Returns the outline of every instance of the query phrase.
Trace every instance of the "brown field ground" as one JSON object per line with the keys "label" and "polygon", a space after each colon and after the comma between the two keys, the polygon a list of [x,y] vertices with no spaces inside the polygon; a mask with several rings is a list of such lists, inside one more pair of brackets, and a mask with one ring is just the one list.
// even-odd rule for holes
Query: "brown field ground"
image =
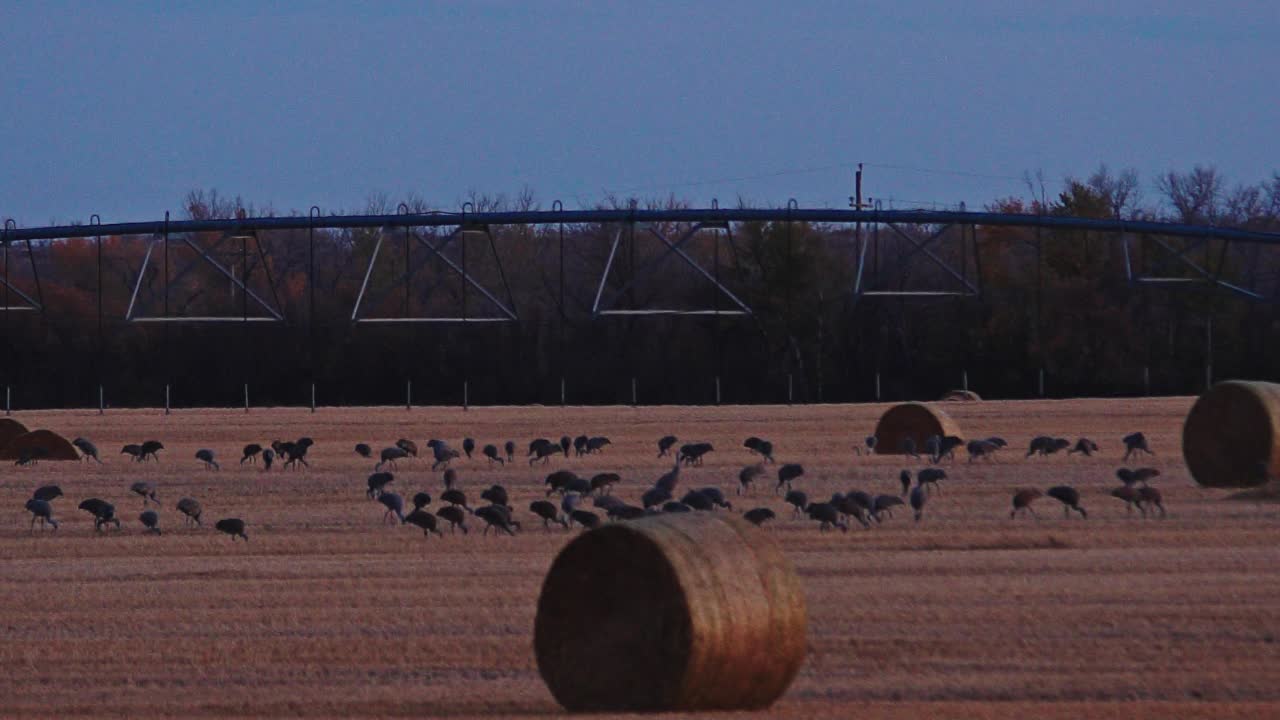
{"label": "brown field ground", "polygon": [[[853,488],[895,493],[901,458],[852,456],[885,406],[642,408],[355,409],[222,411],[29,412],[16,416],[29,425],[92,438],[104,452],[105,465],[54,463],[0,469],[0,717],[409,716],[555,715],[561,712],[538,677],[531,645],[534,607],[543,574],[571,534],[543,532],[526,510],[550,468],[623,473],[617,493],[633,501],[668,465],[653,447],[663,433],[716,444],[705,465],[683,474],[682,488],[718,484],[742,507],[770,506],[781,516],[769,530],[793,560],[806,588],[810,619],[808,659],[796,681],[769,717],[1173,718],[1280,717],[1280,506],[1223,500],[1228,492],[1198,489],[1181,462],[1180,431],[1190,398],[985,403],[947,405],[969,437],[1004,436],[1014,445],[993,464],[956,463],[918,525],[905,513],[873,530],[820,533],[814,523],[791,520],[768,484],[751,499],[732,497],[738,469],[753,459],[739,444],[752,433],[773,440],[779,460],[805,463],[803,487],[814,498]],[[427,540],[417,529],[382,525],[382,507],[364,497],[370,463],[351,452],[357,440],[384,447],[399,437],[498,442],[564,434],[607,434],[614,444],[590,459],[554,459],[548,468],[490,468],[482,458],[456,463],[471,497],[492,482],[507,485],[526,530],[517,537],[449,536]],[[1149,434],[1169,517],[1142,521],[1108,496],[1121,453],[1120,436],[1138,428]],[[304,435],[315,437],[310,470],[268,473],[237,464],[243,443]],[[1090,519],[1065,519],[1055,500],[1039,501],[1040,522],[1008,518],[1012,490],[1060,483],[1080,487]],[[1028,438],[1037,433],[1094,437],[1103,455],[1022,459]],[[23,503],[33,487],[58,482],[68,496],[55,502],[59,532],[29,534]],[[159,485],[163,537],[144,535],[136,518],[142,504],[126,487],[140,477]],[[96,536],[78,501],[97,495],[117,504],[125,530]],[[404,495],[440,489],[439,475],[419,461],[402,463],[392,488]],[[117,454],[122,444],[151,438],[166,443],[158,464],[138,465]],[[197,496],[207,509],[204,530],[184,528],[172,504],[183,495]],[[209,527],[226,515],[247,519],[251,543],[234,542]],[[192,455],[200,447],[215,448],[222,472],[203,471]]]}

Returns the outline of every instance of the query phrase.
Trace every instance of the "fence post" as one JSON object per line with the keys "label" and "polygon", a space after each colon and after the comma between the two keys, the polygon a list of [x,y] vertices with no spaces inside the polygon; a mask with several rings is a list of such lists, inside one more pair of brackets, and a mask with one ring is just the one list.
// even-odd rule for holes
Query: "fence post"
{"label": "fence post", "polygon": [[962,388],[965,392],[969,392],[969,384],[968,379],[967,370],[962,370]]}
{"label": "fence post", "polygon": [[566,383],[565,379],[562,375],[560,381],[560,403],[561,407],[565,407],[566,403]]}
{"label": "fence post", "polygon": [[637,382],[636,378],[633,376],[631,379],[631,386],[632,406],[635,407],[638,405]]}
{"label": "fence post", "polygon": [[412,407],[411,380],[406,380],[406,410],[411,411]]}
{"label": "fence post", "polygon": [[170,384],[166,383],[165,386],[165,415],[170,415]]}
{"label": "fence post", "polygon": [[316,386],[314,382],[311,382],[311,394],[310,409],[312,413],[316,413]]}
{"label": "fence post", "polygon": [[104,386],[100,384],[99,387],[99,414],[103,416],[105,408],[104,390]]}
{"label": "fence post", "polygon": [[1143,366],[1143,379],[1144,395],[1149,396],[1151,392],[1150,370],[1149,366]]}
{"label": "fence post", "polygon": [[717,375],[715,378],[715,399],[716,405],[721,405],[721,378]]}
{"label": "fence post", "polygon": [[464,411],[469,411],[469,380],[464,379],[463,388],[463,407]]}
{"label": "fence post", "polygon": [[878,403],[882,399],[881,382],[881,374],[877,371],[875,374],[875,388],[874,386],[875,394],[875,399]]}
{"label": "fence post", "polygon": [[793,384],[793,375],[790,373],[788,373],[787,378],[787,401],[788,405],[792,405],[794,401],[793,392],[794,389]]}
{"label": "fence post", "polygon": [[1040,368],[1038,372],[1038,391],[1039,397],[1043,398],[1045,395],[1045,372],[1044,368]]}
{"label": "fence post", "polygon": [[249,387],[248,383],[244,383],[243,390],[244,388],[244,408],[246,415],[249,411]]}

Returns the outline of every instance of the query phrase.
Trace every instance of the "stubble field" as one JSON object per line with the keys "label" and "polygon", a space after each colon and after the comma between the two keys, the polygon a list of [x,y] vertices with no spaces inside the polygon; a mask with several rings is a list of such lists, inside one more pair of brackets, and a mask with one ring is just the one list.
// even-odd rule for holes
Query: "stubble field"
{"label": "stubble field", "polygon": [[[792,520],[769,483],[750,498],[733,497],[738,469],[755,459],[739,444],[749,434],[772,439],[779,462],[804,463],[803,489],[818,499],[852,488],[896,494],[898,470],[924,466],[895,457],[853,457],[885,406],[649,408],[356,409],[221,411],[30,412],[15,416],[26,424],[94,439],[107,464],[42,463],[36,468],[0,468],[0,717],[435,716],[560,715],[539,677],[532,651],[533,613],[543,574],[572,533],[544,531],[527,510],[551,469],[622,473],[616,493],[633,502],[670,464],[656,458],[655,440],[667,433],[716,445],[705,465],[682,474],[682,489],[718,484],[739,509],[770,506],[780,517],[768,530],[795,564],[806,589],[810,620],[808,660],[770,717],[1115,717],[1280,717],[1280,505],[1233,501],[1192,484],[1181,461],[1180,432],[1191,399],[957,403],[946,407],[969,437],[1004,436],[1014,445],[991,464],[956,462],[918,525],[905,513],[872,530],[821,533],[810,521]],[[482,457],[455,463],[471,499],[493,482],[508,487],[525,531],[516,537],[449,536],[427,539],[415,528],[382,524],[383,508],[364,496],[372,463],[351,452],[356,441],[383,447],[398,439],[496,442],[582,434],[609,436],[614,443],[598,456],[491,468]],[[1143,521],[1108,496],[1122,452],[1119,437],[1135,429],[1147,433],[1169,516]],[[313,436],[310,470],[264,472],[236,462],[244,443]],[[1065,483],[1079,487],[1090,518],[1065,520],[1055,500],[1039,500],[1040,521],[1008,518],[1013,490]],[[1100,457],[1022,458],[1031,435],[1091,436],[1103,446]],[[53,503],[60,531],[29,533],[23,503],[36,486],[59,483],[67,496]],[[137,518],[143,503],[127,487],[140,478],[159,485],[163,536],[144,535]],[[391,490],[440,492],[440,476],[420,460],[401,463]],[[115,502],[125,529],[98,535],[77,503],[93,495]],[[154,438],[167,445],[157,464],[128,463],[119,446]],[[205,528],[185,528],[173,503],[189,494],[205,504]],[[214,519],[244,517],[251,542],[235,542],[211,529]],[[224,469],[206,472],[192,456],[200,446],[215,449]]]}

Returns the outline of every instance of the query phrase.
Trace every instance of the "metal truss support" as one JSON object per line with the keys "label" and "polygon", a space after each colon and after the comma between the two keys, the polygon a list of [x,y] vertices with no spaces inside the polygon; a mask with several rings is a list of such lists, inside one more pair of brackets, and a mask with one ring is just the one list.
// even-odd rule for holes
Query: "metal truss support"
{"label": "metal truss support", "polygon": [[[383,245],[384,237],[380,231],[374,246],[350,319],[352,323],[394,324],[413,323],[465,323],[510,322],[520,319],[489,224],[468,223],[464,221],[437,245],[407,229],[408,235],[429,251],[429,255],[410,259],[406,244],[406,270],[387,289],[374,294],[369,292],[369,284]],[[463,280],[462,311],[461,316],[439,317],[413,317],[406,315],[391,317],[362,317],[361,312],[366,302],[366,295],[370,296],[366,304],[376,308],[392,289],[402,284],[409,294],[411,278],[433,257],[437,258]],[[466,247],[465,238],[467,234],[485,235],[494,258],[506,297],[506,303],[478,281],[466,268]],[[476,290],[500,312],[499,316],[473,316],[468,313],[466,301],[467,287]],[[461,249],[460,263],[443,253],[456,239]]]}
{"label": "metal truss support", "polygon": [[[1209,238],[1194,238],[1185,247],[1178,249],[1162,238],[1153,236],[1144,236],[1164,251],[1163,261],[1191,271],[1191,276],[1163,275],[1151,275],[1140,269],[1136,273],[1130,247],[1130,236],[1124,233],[1121,238],[1126,278],[1131,285],[1145,285],[1174,287],[1205,286],[1219,288],[1255,301],[1266,300],[1265,296],[1253,290],[1222,279],[1227,255],[1231,245],[1231,240],[1221,239],[1222,246],[1217,259],[1217,267],[1213,268],[1208,246]],[[1206,256],[1203,264],[1189,258],[1191,252],[1204,247]]]}
{"label": "metal truss support", "polygon": [[[264,250],[257,230],[253,229],[226,230],[209,249],[203,248],[185,234],[178,238],[198,255],[198,260],[191,262],[170,279],[168,271],[168,253],[169,236],[166,232],[161,239],[152,238],[143,259],[125,316],[126,321],[138,323],[202,323],[225,322],[284,322],[284,317]],[[232,285],[243,293],[242,312],[239,316],[173,316],[169,314],[169,287],[180,281],[195,268],[200,260],[228,279]],[[157,241],[163,242],[165,250],[164,311],[160,316],[138,315],[137,299]],[[249,279],[248,240],[252,240],[274,302],[270,304],[246,285]],[[245,268],[244,277],[240,279],[210,254],[219,250],[228,240],[241,240],[241,260]],[[248,311],[250,299],[269,315],[265,316],[249,316]]]}
{"label": "metal truss support", "polygon": [[[929,248],[938,243],[953,225],[944,225],[924,240],[919,240],[904,232],[895,223],[885,223],[896,235],[912,247],[900,260],[888,275],[892,277],[904,273],[911,258],[918,254],[922,254],[959,284],[959,289],[939,289],[893,290],[881,282],[883,275],[877,267],[872,280],[867,279],[867,251],[871,240],[858,238],[858,254],[854,290],[855,297],[941,298],[954,297],[975,297],[981,295],[981,277],[980,266],[975,261],[975,275],[972,282],[968,273],[967,262],[963,261],[959,271]],[[976,232],[967,240],[963,227],[960,225],[962,258],[967,258],[970,243],[976,261],[978,254]]]}
{"label": "metal truss support", "polygon": [[[0,281],[4,288],[4,302],[0,310],[7,312],[14,311],[37,311],[44,312],[43,295],[31,240],[27,239],[25,243],[35,289],[35,298],[14,285],[10,276],[10,246],[12,242],[12,237],[17,231],[16,225],[12,219],[5,219],[3,234],[3,257],[4,271]],[[25,304],[19,305],[12,305],[9,297],[11,293],[18,296]]]}
{"label": "metal truss support", "polygon": [[[604,293],[622,238],[622,227],[615,234],[606,264],[601,274],[591,312],[592,317],[615,315],[646,316],[650,315],[705,316],[740,316],[753,314],[752,309],[719,280],[719,236],[716,237],[716,251],[713,269],[710,273],[682,248],[700,231],[707,230],[724,232],[736,262],[737,254],[729,221],[709,220],[695,223],[673,242],[651,224],[644,224],[641,229],[648,232],[665,246],[666,250],[660,255],[651,259],[633,272],[628,280],[605,299]],[[623,295],[634,288],[637,281],[651,276],[662,263],[672,255],[677,256],[713,286],[717,294],[715,306],[711,309],[682,309],[640,308],[620,309],[615,306]],[[721,296],[730,300],[737,309],[720,309],[719,303]]]}

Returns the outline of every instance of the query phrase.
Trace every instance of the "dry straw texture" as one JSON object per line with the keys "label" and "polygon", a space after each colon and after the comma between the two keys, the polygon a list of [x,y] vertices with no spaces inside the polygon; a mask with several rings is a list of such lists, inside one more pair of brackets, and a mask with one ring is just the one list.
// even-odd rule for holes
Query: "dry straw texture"
{"label": "dry straw texture", "polygon": [[1252,487],[1266,483],[1268,478],[1280,471],[1280,385],[1249,381],[1226,381],[1215,385],[1199,398],[1189,412],[1183,428],[1183,453],[1188,468],[1194,480],[1204,487]]}
{"label": "dry straw texture", "polygon": [[949,402],[976,402],[982,399],[977,393],[969,390],[958,389],[947,392],[939,400]]}
{"label": "dry straw texture", "polygon": [[641,711],[745,710],[768,707],[788,688],[805,657],[807,616],[800,583],[791,565],[765,533],[738,518],[706,513],[656,515],[639,521],[612,524],[578,537],[559,554],[546,577],[538,603],[534,642],[539,670],[556,700],[571,711]]}
{"label": "dry straw texture", "polygon": [[930,435],[963,437],[958,423],[942,410],[919,403],[904,403],[892,407],[883,414],[877,424],[875,433],[877,438],[876,453],[881,454],[902,454],[902,442],[908,438],[913,440],[918,451],[923,449],[925,441]]}
{"label": "dry straw texture", "polygon": [[0,418],[0,448],[4,448],[11,440],[18,436],[28,432],[28,429],[20,422],[11,418]]}
{"label": "dry straw texture", "polygon": [[24,455],[24,451],[42,449],[44,453],[37,456],[37,460],[80,460],[79,454],[69,441],[54,432],[42,429],[24,433],[13,438],[0,449],[0,460],[18,460]]}

